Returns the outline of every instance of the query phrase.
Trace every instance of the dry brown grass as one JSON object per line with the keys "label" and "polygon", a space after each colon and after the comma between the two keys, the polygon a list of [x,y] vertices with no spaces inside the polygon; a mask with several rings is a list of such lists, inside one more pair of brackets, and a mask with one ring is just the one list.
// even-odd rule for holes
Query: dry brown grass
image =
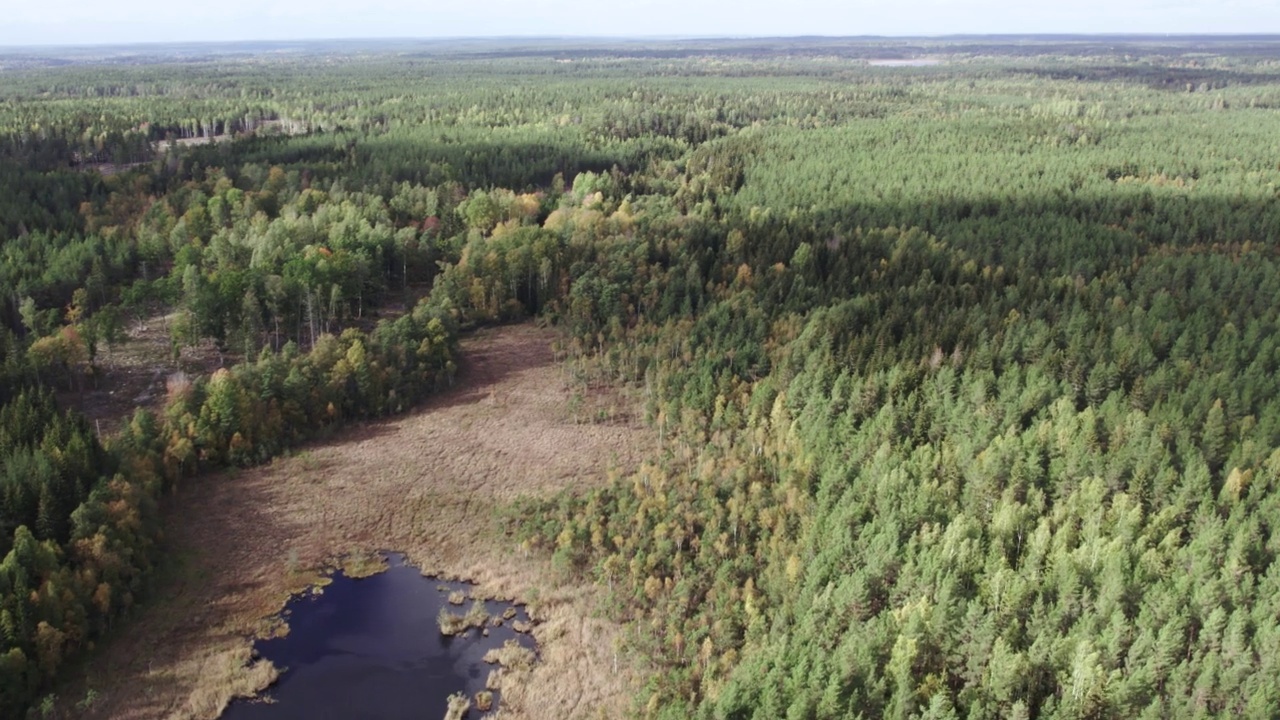
{"label": "dry brown grass", "polygon": [[483,634],[487,636],[488,632],[484,627],[490,619],[483,601],[476,599],[465,614],[461,615],[451,612],[447,606],[441,608],[437,620],[440,631],[443,635],[456,635],[472,628],[478,628],[483,630]]}
{"label": "dry brown grass", "polygon": [[188,481],[167,508],[169,551],[179,566],[148,607],[90,662],[85,680],[59,693],[70,698],[86,684],[101,693],[90,718],[213,718],[228,698],[266,685],[270,679],[257,665],[248,665],[249,637],[275,631],[270,618],[289,597],[345,559],[354,571],[378,549],[400,550],[426,573],[475,582],[475,596],[533,600],[540,660],[529,671],[502,675],[504,718],[566,718],[623,715],[638,677],[625,664],[615,673],[616,625],[596,618],[596,589],[560,580],[546,561],[528,556],[501,534],[494,509],[518,497],[602,483],[609,469],[630,470],[655,446],[652,433],[634,423],[576,424],[568,408],[569,391],[549,348],[553,332],[522,324],[482,331],[463,341],[464,370],[456,386],[409,415],[352,429],[335,441],[309,446],[297,455],[254,470]]}
{"label": "dry brown grass", "polygon": [[489,618],[484,602],[477,599],[469,609],[464,618],[465,622],[471,627],[479,628],[483,628]]}
{"label": "dry brown grass", "polygon": [[344,557],[341,563],[341,571],[348,577],[358,579],[373,576],[387,569],[388,565],[386,558],[381,553],[365,551],[357,553]]}
{"label": "dry brown grass", "polygon": [[465,618],[461,615],[450,612],[447,607],[441,607],[437,617],[437,624],[442,635],[451,636],[461,633],[468,628]]}
{"label": "dry brown grass", "polygon": [[202,678],[202,682],[188,697],[182,711],[190,716],[203,717],[213,717],[221,714],[231,699],[239,697],[251,697],[278,677],[278,670],[268,661],[253,658],[251,648],[242,646],[216,652],[204,657],[197,656],[188,663]]}
{"label": "dry brown grass", "polygon": [[497,664],[509,671],[526,672],[532,669],[537,658],[533,651],[521,645],[514,638],[504,642],[503,646],[489,650],[483,657],[484,662],[491,664]]}
{"label": "dry brown grass", "polygon": [[499,667],[491,671],[487,677],[486,682],[486,689],[490,691],[500,691],[502,687],[503,670]]}
{"label": "dry brown grass", "polygon": [[461,720],[465,717],[472,706],[471,700],[465,693],[455,693],[448,698],[447,709],[444,720]]}

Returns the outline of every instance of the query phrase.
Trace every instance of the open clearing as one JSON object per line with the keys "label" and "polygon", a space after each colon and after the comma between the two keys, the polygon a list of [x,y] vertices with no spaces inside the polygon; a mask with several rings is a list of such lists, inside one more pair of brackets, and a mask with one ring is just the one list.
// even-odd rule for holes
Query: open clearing
{"label": "open clearing", "polygon": [[105,435],[119,430],[132,416],[135,409],[142,408],[161,414],[166,397],[166,379],[173,373],[181,371],[190,375],[207,375],[237,358],[221,356],[211,341],[205,340],[196,345],[182,347],[175,364],[171,352],[169,329],[175,315],[171,313],[157,313],[145,318],[133,320],[123,340],[115,344],[103,343],[95,360],[99,377],[96,383],[85,381],[80,389],[60,391],[59,400],[65,406],[73,407],[95,423],[100,434]]}
{"label": "open clearing", "polygon": [[[606,424],[576,424],[570,412],[570,388],[550,346],[556,333],[529,324],[482,330],[463,341],[463,369],[457,385],[409,414],[349,429],[335,439],[301,448],[295,455],[261,468],[189,479],[166,508],[168,549],[180,565],[149,605],[89,663],[85,684],[99,693],[89,716],[118,718],[215,717],[232,694],[261,686],[271,678],[265,667],[247,668],[251,635],[272,630],[264,619],[280,610],[289,595],[316,579],[315,570],[344,556],[367,556],[380,549],[402,551],[426,572],[472,580],[483,594],[531,601],[541,661],[529,674],[508,673],[502,716],[530,718],[615,717],[624,712],[638,674],[615,655],[617,625],[595,618],[596,594],[591,586],[566,585],[541,558],[527,557],[499,532],[495,510],[517,497],[603,483],[610,468],[629,470],[654,447],[655,436],[630,415]],[[443,708],[423,708],[423,717],[443,716]],[[626,407],[627,401],[614,396],[607,401]]]}

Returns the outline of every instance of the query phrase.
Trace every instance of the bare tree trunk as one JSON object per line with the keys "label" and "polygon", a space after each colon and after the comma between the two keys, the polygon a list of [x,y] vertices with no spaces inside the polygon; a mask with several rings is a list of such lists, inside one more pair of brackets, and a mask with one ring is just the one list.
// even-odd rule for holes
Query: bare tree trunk
{"label": "bare tree trunk", "polygon": [[314,304],[312,292],[308,290],[306,295],[307,303],[307,310],[308,324],[310,332],[310,346],[314,348],[315,342],[316,326],[316,322],[314,314]]}

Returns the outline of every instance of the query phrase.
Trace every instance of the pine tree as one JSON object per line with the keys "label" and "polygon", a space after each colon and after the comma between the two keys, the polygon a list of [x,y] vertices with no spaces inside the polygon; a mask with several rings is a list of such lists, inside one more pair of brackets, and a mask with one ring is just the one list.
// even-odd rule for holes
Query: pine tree
{"label": "pine tree", "polygon": [[1226,433],[1227,433],[1225,416],[1222,401],[1217,398],[1211,407],[1205,419],[1201,435],[1201,448],[1206,461],[1209,465],[1211,471],[1215,473],[1219,471],[1226,459],[1225,454],[1227,446]]}

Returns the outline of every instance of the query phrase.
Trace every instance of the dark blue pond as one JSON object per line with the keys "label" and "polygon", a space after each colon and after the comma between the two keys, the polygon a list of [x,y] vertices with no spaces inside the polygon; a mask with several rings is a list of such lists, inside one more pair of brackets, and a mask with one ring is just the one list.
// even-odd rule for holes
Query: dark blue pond
{"label": "dark blue pond", "polygon": [[[513,638],[532,650],[533,638],[511,630],[511,620],[496,628],[490,624],[488,638],[473,628],[466,637],[441,635],[436,617],[443,606],[460,615],[471,606],[470,598],[460,606],[448,605],[448,593],[471,589],[465,583],[446,583],[423,576],[398,555],[389,555],[389,570],[368,578],[351,579],[338,572],[322,592],[293,598],[283,612],[291,630],[286,637],[259,641],[254,648],[283,671],[278,681],[262,696],[270,701],[235,701],[222,716],[226,720],[276,720],[312,718],[391,720],[443,717],[449,695],[463,691],[471,697],[483,689],[490,672],[498,666],[483,662],[484,653]],[[485,604],[490,616],[499,617],[512,604],[490,601]],[[514,620],[529,621],[524,608],[517,606]]]}

